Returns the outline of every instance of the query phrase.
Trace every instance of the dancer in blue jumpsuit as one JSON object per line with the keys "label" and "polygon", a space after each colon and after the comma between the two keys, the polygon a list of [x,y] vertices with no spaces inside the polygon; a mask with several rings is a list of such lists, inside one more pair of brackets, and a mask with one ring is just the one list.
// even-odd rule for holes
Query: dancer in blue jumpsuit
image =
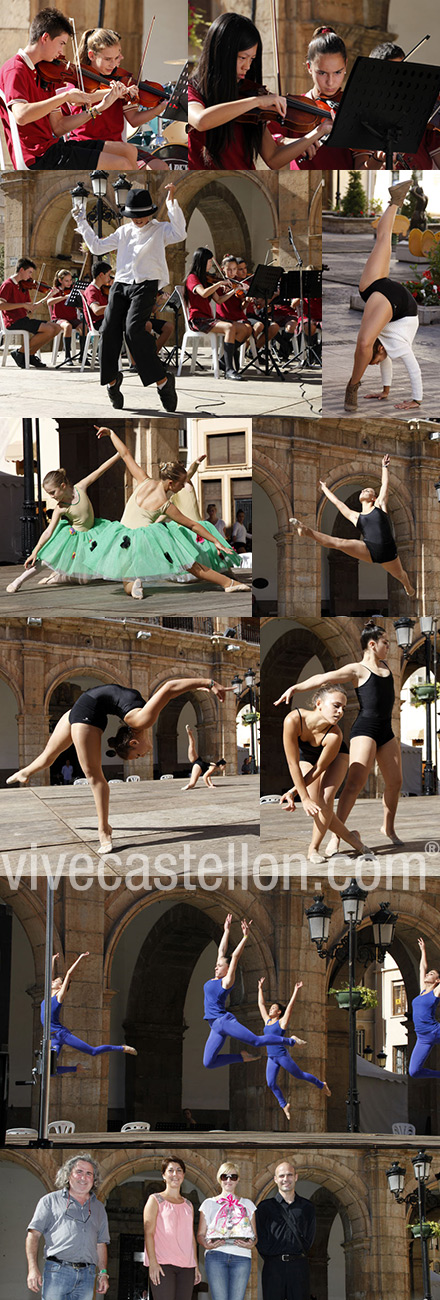
{"label": "dancer in blue jumpsuit", "polygon": [[[90,953],[86,952],[81,954],[68,970],[63,980],[55,976],[56,962],[59,954],[55,954],[52,961],[51,1010],[51,1048],[55,1050],[58,1058],[64,1045],[88,1055],[93,1056],[111,1052],[120,1052],[136,1056],[137,1052],[135,1048],[124,1045],[112,1045],[106,1044],[96,1047],[91,1046],[70,1032],[65,1026],[60,1023],[61,1007],[69,987],[73,972],[82,960],[88,957]],[[75,1073],[78,1066],[57,1066],[57,1074]],[[41,1021],[44,1026],[45,1001],[43,1000],[41,1007]]]}
{"label": "dancer in blue jumpsuit", "polygon": [[440,1078],[440,1070],[425,1068],[425,1062],[432,1048],[436,1043],[440,1043],[440,1025],[436,1018],[436,1012],[440,995],[440,975],[437,969],[428,970],[425,943],[422,937],[418,941],[421,952],[420,969],[420,993],[412,1002],[413,1022],[417,1037],[416,1044],[411,1055],[408,1072],[412,1078]]}
{"label": "dancer in blue jumpsuit", "polygon": [[[227,1037],[231,1036],[244,1043],[254,1046],[278,1043],[279,1039],[275,1031],[272,1036],[258,1036],[240,1024],[232,1013],[225,1010],[226,1000],[234,984],[234,977],[241,954],[249,937],[251,923],[243,919],[241,923],[243,937],[235,949],[229,962],[226,956],[232,919],[232,915],[228,913],[224,925],[224,933],[219,946],[214,978],[204,984],[204,1018],[210,1024],[210,1033],[205,1047],[203,1061],[205,1068],[212,1069],[256,1059],[244,1049],[241,1053],[221,1053],[221,1049]],[[296,1040],[287,1038],[285,1043],[290,1044]]]}
{"label": "dancer in blue jumpsuit", "polygon": [[[295,1043],[300,1046],[305,1045],[305,1041],[297,1037],[289,1039],[285,1037],[292,1009],[298,992],[303,986],[302,981],[296,983],[293,993],[286,1007],[277,1002],[273,1003],[267,1012],[263,991],[264,977],[258,981],[258,1005],[265,1027],[264,1032],[267,1043],[267,1057],[266,1082],[289,1120],[290,1118],[290,1106],[277,1082],[278,1075],[280,1068],[284,1068],[296,1078],[313,1084],[325,1092],[325,1096],[331,1096],[331,1092],[326,1082],[320,1080],[313,1075],[301,1070],[286,1050],[286,1042]],[[275,1032],[278,1036],[278,1044],[269,1046],[269,1038]]]}

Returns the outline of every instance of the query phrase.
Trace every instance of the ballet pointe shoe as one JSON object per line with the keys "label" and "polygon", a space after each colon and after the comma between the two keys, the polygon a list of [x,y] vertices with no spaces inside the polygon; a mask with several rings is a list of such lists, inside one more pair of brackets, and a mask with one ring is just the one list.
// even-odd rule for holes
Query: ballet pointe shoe
{"label": "ballet pointe shoe", "polygon": [[129,1054],[135,1056],[138,1054],[136,1049],[130,1046],[124,1045],[123,1050],[125,1054]]}
{"label": "ballet pointe shoe", "polygon": [[132,598],[139,600],[143,600],[143,590],[142,583],[140,578],[136,578],[133,583],[131,593]]}
{"label": "ballet pointe shoe", "polygon": [[10,785],[17,784],[21,786],[27,786],[29,782],[29,777],[24,775],[23,770],[19,770],[6,779],[6,785]]}
{"label": "ballet pointe shoe", "polygon": [[330,858],[339,852],[340,841],[336,835],[332,833],[330,840],[327,846],[324,851],[326,859]]}
{"label": "ballet pointe shoe", "polygon": [[260,1059],[260,1054],[254,1056],[245,1050],[242,1050],[241,1055],[243,1062],[249,1062],[256,1061]]}
{"label": "ballet pointe shoe", "polygon": [[406,181],[397,182],[388,187],[388,191],[390,196],[390,200],[391,204],[395,204],[399,207],[401,206],[411,186],[412,182],[411,178]]}
{"label": "ballet pointe shoe", "polygon": [[290,1121],[291,1116],[290,1113],[290,1102],[287,1102],[285,1106],[283,1108],[284,1114],[285,1114],[288,1121]]}
{"label": "ballet pointe shoe", "polygon": [[380,833],[386,838],[390,840],[393,845],[398,846],[403,846],[404,842],[395,832],[387,832],[383,825],[380,829]]}
{"label": "ballet pointe shoe", "polygon": [[358,402],[358,390],[360,386],[360,381],[353,385],[350,381],[347,385],[344,400],[344,409],[350,411],[357,410]]}
{"label": "ballet pointe shoe", "polygon": [[314,865],[320,865],[326,863],[326,858],[316,850],[314,848],[308,852],[307,857],[308,862]]}
{"label": "ballet pointe shoe", "polygon": [[244,591],[249,592],[250,588],[248,583],[241,583],[232,579],[230,583],[227,587],[223,587],[224,594],[239,591]]}
{"label": "ballet pointe shoe", "polygon": [[109,826],[108,831],[100,833],[100,845],[97,851],[100,856],[112,853],[113,849],[112,842],[112,828]]}

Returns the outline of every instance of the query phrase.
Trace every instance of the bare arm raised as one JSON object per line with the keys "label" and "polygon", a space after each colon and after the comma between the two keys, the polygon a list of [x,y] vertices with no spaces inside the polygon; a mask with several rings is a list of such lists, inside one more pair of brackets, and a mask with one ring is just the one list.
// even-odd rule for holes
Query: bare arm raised
{"label": "bare arm raised", "polygon": [[146,473],[137,463],[124,442],[113,430],[106,426],[96,426],[98,440],[106,435],[110,438],[119,456],[123,461],[132,477],[138,482],[144,481],[149,477]]}
{"label": "bare arm raised", "polygon": [[116,454],[101,464],[96,470],[92,472],[77,483],[77,486],[85,490],[101,477],[113,465],[119,460],[121,459],[120,453],[118,450]]}
{"label": "bare arm raised", "polygon": [[235,974],[241,954],[249,937],[251,922],[247,922],[244,917],[241,923],[242,933],[243,937],[233,952],[230,962],[227,974],[222,981],[222,985],[224,989],[230,988],[234,981]]}
{"label": "bare arm raised", "polygon": [[333,671],[316,675],[301,682],[290,686],[274,703],[276,706],[282,703],[288,704],[294,694],[299,694],[310,690],[319,688],[325,685],[329,682],[336,683],[344,683],[349,682],[355,686],[359,684],[360,663],[352,663]]}
{"label": "bare arm raised", "polygon": [[382,469],[381,486],[380,491],[375,503],[376,506],[382,509],[386,512],[389,492],[389,472],[390,458],[389,454],[385,454],[382,460]]}
{"label": "bare arm raised", "polygon": [[357,524],[360,512],[355,511],[350,508],[343,502],[331,491],[323,480],[319,480],[319,486],[328,499],[332,502],[343,516],[356,526]]}
{"label": "bare arm raised", "polygon": [[85,952],[80,954],[80,955],[68,970],[65,976],[60,989],[57,994],[57,1002],[62,1003],[66,994],[74,971],[83,959],[89,956],[89,952]]}

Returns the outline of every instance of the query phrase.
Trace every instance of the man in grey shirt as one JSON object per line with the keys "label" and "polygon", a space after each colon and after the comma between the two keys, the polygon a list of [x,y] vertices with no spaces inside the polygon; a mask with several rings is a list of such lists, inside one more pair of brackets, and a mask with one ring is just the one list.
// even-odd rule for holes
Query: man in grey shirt
{"label": "man in grey shirt", "polygon": [[[97,1294],[104,1295],[110,1286],[107,1270],[107,1245],[110,1240],[106,1210],[96,1196],[100,1175],[98,1165],[88,1153],[81,1153],[69,1159],[61,1168],[56,1178],[56,1190],[40,1199],[27,1230],[26,1253],[28,1268],[27,1284],[30,1291],[38,1292],[42,1286],[42,1300],[93,1300],[97,1266],[99,1271],[96,1287]],[[42,1277],[38,1267],[38,1249],[41,1235],[45,1240],[45,1263]]]}

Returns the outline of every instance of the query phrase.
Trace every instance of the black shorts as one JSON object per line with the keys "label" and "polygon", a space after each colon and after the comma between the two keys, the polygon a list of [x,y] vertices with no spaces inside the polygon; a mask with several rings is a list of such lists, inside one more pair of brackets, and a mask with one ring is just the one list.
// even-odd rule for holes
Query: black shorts
{"label": "black shorts", "polygon": [[24,330],[30,334],[33,335],[37,334],[41,325],[46,325],[53,322],[44,321],[29,317],[24,317],[16,320],[13,325],[7,327],[10,331],[17,330]]}
{"label": "black shorts", "polygon": [[67,141],[63,139],[56,142],[41,156],[34,163],[29,165],[28,170],[52,170],[60,168],[70,170],[87,170],[96,168],[100,156],[105,146],[105,141],[95,140],[91,141]]}
{"label": "black shorts", "polygon": [[208,333],[213,327],[215,323],[214,319],[210,317],[206,317],[197,315],[191,318],[190,323],[190,328],[196,332],[203,332]]}
{"label": "black shorts", "polygon": [[162,330],[166,325],[172,323],[168,320],[152,317],[151,322],[153,332],[159,336],[161,334]]}
{"label": "black shorts", "polygon": [[357,736],[367,736],[375,741],[378,749],[394,738],[394,734],[389,719],[382,719],[363,716],[360,714],[353,724],[350,735],[350,740]]}

